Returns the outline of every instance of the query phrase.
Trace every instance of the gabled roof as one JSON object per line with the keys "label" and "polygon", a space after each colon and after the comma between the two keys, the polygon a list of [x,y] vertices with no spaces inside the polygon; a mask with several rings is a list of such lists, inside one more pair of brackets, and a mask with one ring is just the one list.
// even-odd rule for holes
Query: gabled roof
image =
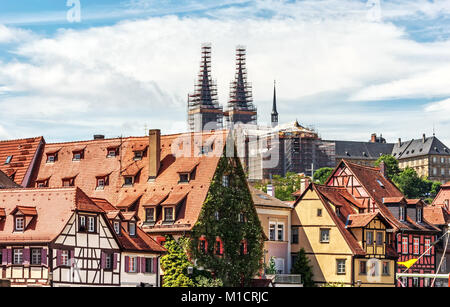
{"label": "gabled roof", "polygon": [[433,225],[440,226],[446,225],[450,223],[450,211],[447,210],[444,206],[436,205],[429,205],[424,207],[424,212],[423,214],[425,219],[429,222],[433,224]]}
{"label": "gabled roof", "polygon": [[27,216],[37,216],[37,212],[36,207],[22,206],[18,205],[11,213],[11,215],[14,215],[18,213]]}
{"label": "gabled roof", "polygon": [[[18,184],[22,186],[29,184],[30,178],[33,174],[35,164],[40,152],[42,146],[45,142],[43,137],[34,137],[34,138],[0,141],[0,170],[10,176],[14,173],[14,181]],[[9,164],[4,164],[9,156],[13,156]]]}
{"label": "gabled roof", "polygon": [[[186,200],[178,211],[174,225],[171,225],[170,231],[188,231],[193,227],[197,220],[222,154],[228,134],[228,131],[177,134],[161,136],[161,145],[160,157],[161,167],[155,180],[149,182],[149,154],[144,155],[141,160],[135,161],[134,151],[149,148],[149,136],[93,140],[45,145],[45,152],[60,148],[57,162],[49,164],[45,159],[40,159],[36,178],[49,178],[49,187],[61,187],[63,178],[73,174],[78,174],[75,180],[75,185],[79,187],[91,197],[105,199],[115,207],[128,196],[133,197],[142,196],[136,209],[141,218],[145,216],[143,204],[154,196],[181,193],[187,195]],[[134,165],[140,171],[132,187],[124,186],[124,179],[119,172],[129,165]],[[197,164],[195,177],[188,183],[180,183],[180,175],[178,171],[188,165],[192,165],[194,160]],[[96,177],[105,174],[109,174],[109,184],[105,186],[103,190],[97,190]],[[82,161],[72,162],[72,150],[85,146],[85,153]],[[200,155],[200,145],[214,142],[213,151],[208,154]],[[148,231],[165,231],[165,225],[162,225],[162,216],[158,215],[155,225]],[[114,157],[107,157],[107,148],[120,145],[120,154]],[[175,155],[177,146],[184,153],[192,156]],[[192,148],[183,148],[190,144]]]}
{"label": "gabled roof", "polygon": [[436,137],[432,136],[433,137],[427,137],[424,139],[414,139],[406,142],[396,143],[393,148],[392,155],[396,158],[401,160],[402,159],[416,157],[426,155],[450,155],[450,149],[445,145]]}
{"label": "gabled roof", "polygon": [[[77,210],[96,212],[102,211],[78,188],[72,187],[71,188],[35,189],[26,189],[0,190],[0,207],[4,208],[6,213],[6,218],[3,231],[0,231],[0,242],[49,242],[57,238],[69,220],[73,213]],[[18,210],[28,214],[37,214],[37,218],[35,222],[28,226],[24,232],[14,232],[14,217],[11,213]]]}
{"label": "gabled roof", "polygon": [[397,200],[400,202],[407,202],[403,194],[395,185],[392,181],[382,175],[380,168],[370,167],[360,165],[344,160],[343,159],[336,168],[328,180],[327,184],[330,184],[334,174],[345,166],[350,170],[368,194],[376,203],[379,210],[383,217],[389,221],[393,227],[399,229],[417,231],[430,231],[435,232],[439,230],[424,219],[423,223],[419,224],[408,217],[405,222],[399,221],[385,205],[385,200],[395,205]]}
{"label": "gabled roof", "polygon": [[442,185],[440,190],[433,201],[432,205],[445,205],[447,201],[448,202],[450,207],[450,182],[446,182],[448,183]]}
{"label": "gabled roof", "polygon": [[[126,228],[122,226],[121,229],[121,234],[117,237],[121,246],[127,251],[148,252],[153,252],[162,253],[166,251],[164,247],[163,247],[154,240],[139,227],[136,227],[136,236],[132,237],[129,234]],[[105,209],[107,215],[109,220],[115,219],[118,215],[122,221],[127,221],[135,216],[135,212],[121,212],[114,207],[114,206],[104,199],[95,198],[94,200],[97,205]]]}
{"label": "gabled roof", "polygon": [[350,228],[362,228],[367,226],[373,219],[377,217],[389,228],[391,228],[391,227],[388,221],[378,212],[373,212],[371,213],[367,213],[350,215],[348,216],[347,227]]}
{"label": "gabled roof", "polygon": [[8,176],[3,172],[0,169],[0,189],[11,188],[18,188],[19,186]]}
{"label": "gabled roof", "polygon": [[249,186],[253,201],[255,205],[255,206],[270,207],[286,209],[291,209],[294,207],[274,197],[270,196],[270,195],[251,186]]}
{"label": "gabled roof", "polygon": [[[299,205],[303,197],[309,189],[314,190],[317,194],[323,205],[326,209],[328,213],[333,220],[335,224],[347,243],[350,248],[355,255],[364,255],[366,254],[362,247],[359,244],[357,240],[354,236],[350,231],[346,229],[343,219],[346,220],[347,216],[352,213],[356,212],[347,206],[349,206],[347,201],[343,202],[334,202],[339,198],[335,197],[328,197],[332,194],[339,194],[342,192],[342,188],[327,187],[313,183],[311,183],[302,195],[296,202],[295,206]],[[343,217],[338,217],[336,213],[331,206],[330,203],[335,206],[340,207],[345,206],[349,212],[343,212]]]}

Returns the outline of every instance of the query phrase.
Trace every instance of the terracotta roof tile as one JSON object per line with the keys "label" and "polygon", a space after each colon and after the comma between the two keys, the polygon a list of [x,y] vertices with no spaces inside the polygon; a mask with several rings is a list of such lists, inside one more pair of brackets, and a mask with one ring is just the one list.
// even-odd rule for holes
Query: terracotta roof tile
{"label": "terracotta roof tile", "polygon": [[[38,161],[38,177],[49,177],[49,187],[61,187],[63,178],[73,174],[78,174],[74,184],[78,186],[92,198],[102,198],[114,205],[119,204],[125,197],[143,195],[136,209],[140,218],[144,219],[146,213],[142,204],[156,195],[183,193],[187,194],[185,203],[176,217],[176,223],[170,227],[170,231],[189,231],[194,225],[199,215],[224,148],[227,131],[217,131],[209,133],[190,133],[161,136],[161,166],[157,178],[152,182],[148,182],[149,174],[149,159],[148,154],[144,155],[140,161],[134,161],[134,150],[145,150],[149,145],[149,137],[133,137],[50,144],[45,145],[45,151],[61,148],[58,154],[58,162],[47,164],[44,158]],[[125,166],[135,163],[142,168],[137,177],[132,187],[124,186],[124,179],[121,173]],[[195,177],[188,183],[179,183],[180,179],[178,170],[188,164],[192,165],[192,161],[198,162]],[[102,190],[96,190],[96,176],[109,174],[109,184]],[[76,162],[72,161],[72,150],[80,147],[85,147],[84,159]],[[201,146],[212,140],[214,141],[213,152],[203,155],[199,155]],[[168,226],[162,225],[160,216],[155,226],[150,229],[145,228],[146,231],[165,232]],[[115,157],[107,157],[107,147],[120,145],[120,154]],[[172,147],[181,147],[182,151],[191,153],[192,157],[174,155]],[[191,144],[191,148],[184,149],[185,144]]]}
{"label": "terracotta roof tile", "polygon": [[429,222],[435,225],[445,225],[450,222],[450,215],[445,209],[443,206],[429,205],[424,207],[424,218]]}
{"label": "terracotta roof tile", "polygon": [[122,209],[128,209],[139,200],[142,196],[143,195],[136,195],[132,194],[127,196],[119,202],[116,206],[117,208]]}
{"label": "terracotta roof tile", "polygon": [[155,194],[150,196],[146,199],[142,201],[142,205],[145,206],[155,206],[159,205],[167,198],[169,193],[164,193],[166,194]]}
{"label": "terracotta roof tile", "polygon": [[366,213],[362,214],[357,214],[349,215],[348,218],[348,222],[347,227],[350,228],[361,228],[367,226],[375,217],[379,215],[379,213]]}
{"label": "terracotta roof tile", "polygon": [[[7,214],[4,226],[4,231],[0,231],[0,242],[10,241],[21,242],[47,242],[51,241],[57,237],[66,225],[75,210],[80,209],[87,210],[93,208],[93,212],[100,210],[79,188],[71,187],[72,188],[31,189],[0,190],[0,207],[4,208]],[[32,226],[27,228],[24,232],[13,232],[14,226],[14,217],[9,213],[19,209],[31,214],[37,214],[37,218]]]}
{"label": "terracotta roof tile", "polygon": [[[43,137],[31,138],[14,140],[0,141],[0,170],[9,175],[10,176],[14,173],[14,181],[18,184],[24,186],[28,184],[33,174],[33,161],[38,158],[40,152],[42,147],[45,142]],[[13,156],[9,164],[5,164],[8,156]]]}
{"label": "terracotta roof tile", "polygon": [[170,193],[168,198],[161,203],[161,205],[177,205],[188,195],[189,191],[184,191],[182,192],[174,193]]}
{"label": "terracotta roof tile", "polygon": [[5,208],[0,208],[0,218],[5,218],[6,217],[6,213]]}

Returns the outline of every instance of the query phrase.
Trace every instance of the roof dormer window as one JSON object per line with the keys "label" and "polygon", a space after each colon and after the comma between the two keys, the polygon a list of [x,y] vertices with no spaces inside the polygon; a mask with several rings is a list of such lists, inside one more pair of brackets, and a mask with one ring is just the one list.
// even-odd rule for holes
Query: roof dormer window
{"label": "roof dormer window", "polygon": [[416,210],[416,212],[417,222],[421,223],[422,221],[422,207],[420,206],[418,206]]}
{"label": "roof dormer window", "polygon": [[132,176],[125,176],[124,179],[124,186],[133,186],[134,182],[134,177]]}
{"label": "roof dormer window", "polygon": [[47,157],[47,163],[54,163],[57,159],[57,158],[56,154],[48,154]]}
{"label": "roof dormer window", "polygon": [[22,216],[16,216],[15,219],[15,223],[14,230],[18,232],[23,232],[25,227],[25,218]]}
{"label": "roof dormer window", "polygon": [[167,207],[165,208],[164,209],[164,222],[173,222],[175,221],[174,214],[174,207]]}
{"label": "roof dormer window", "polygon": [[114,221],[113,226],[114,230],[117,235],[120,235],[120,231],[121,227],[120,225],[121,225],[120,221]]}
{"label": "roof dormer window", "polygon": [[96,177],[96,190],[104,190],[105,186],[108,186],[109,184],[109,175],[101,175]]}
{"label": "roof dormer window", "polygon": [[130,236],[136,236],[136,223],[134,222],[129,222],[128,225],[129,223],[128,228],[129,226],[129,232]]}
{"label": "roof dormer window", "polygon": [[44,179],[40,180],[37,180],[36,183],[36,187],[39,188],[45,188],[49,186],[49,179]]}
{"label": "roof dormer window", "polygon": [[189,183],[189,179],[190,177],[189,173],[181,173],[179,174],[180,178],[179,183]]}
{"label": "roof dormer window", "polygon": [[400,221],[405,221],[405,206],[401,205],[399,208],[399,217]]}
{"label": "roof dormer window", "polygon": [[144,155],[144,151],[140,150],[136,150],[138,151],[134,151],[134,159],[135,161],[142,160],[142,159]]}
{"label": "roof dormer window", "polygon": [[82,161],[80,160],[84,159],[84,149],[78,149],[73,151],[73,156],[72,160],[75,161]]}
{"label": "roof dormer window", "polygon": [[111,158],[115,157],[119,155],[119,147],[110,147],[108,148],[107,149],[107,158]]}
{"label": "roof dormer window", "polygon": [[72,178],[63,178],[62,181],[62,186],[65,187],[71,187],[75,186],[75,177],[70,177]]}

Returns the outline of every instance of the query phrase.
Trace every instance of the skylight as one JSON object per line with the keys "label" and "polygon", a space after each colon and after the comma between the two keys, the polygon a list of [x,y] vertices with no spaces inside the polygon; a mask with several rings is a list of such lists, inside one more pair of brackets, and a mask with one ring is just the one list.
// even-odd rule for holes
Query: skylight
{"label": "skylight", "polygon": [[8,156],[5,162],[6,166],[8,163],[9,165],[11,161],[13,157],[14,156]]}
{"label": "skylight", "polygon": [[379,180],[377,179],[378,184],[383,188],[385,187],[383,183]]}

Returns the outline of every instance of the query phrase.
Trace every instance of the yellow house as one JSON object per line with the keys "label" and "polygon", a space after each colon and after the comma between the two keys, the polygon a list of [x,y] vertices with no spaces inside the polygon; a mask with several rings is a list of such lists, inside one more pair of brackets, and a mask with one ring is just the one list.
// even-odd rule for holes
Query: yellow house
{"label": "yellow house", "polygon": [[386,233],[390,227],[387,221],[378,213],[361,214],[364,209],[363,205],[343,188],[311,184],[303,193],[296,202],[292,214],[292,233],[298,233],[298,240],[293,240],[291,245],[292,263],[294,263],[297,253],[303,248],[313,268],[313,279],[316,284],[321,285],[328,283],[339,283],[349,286],[395,286],[395,277],[397,253],[386,245]]}

